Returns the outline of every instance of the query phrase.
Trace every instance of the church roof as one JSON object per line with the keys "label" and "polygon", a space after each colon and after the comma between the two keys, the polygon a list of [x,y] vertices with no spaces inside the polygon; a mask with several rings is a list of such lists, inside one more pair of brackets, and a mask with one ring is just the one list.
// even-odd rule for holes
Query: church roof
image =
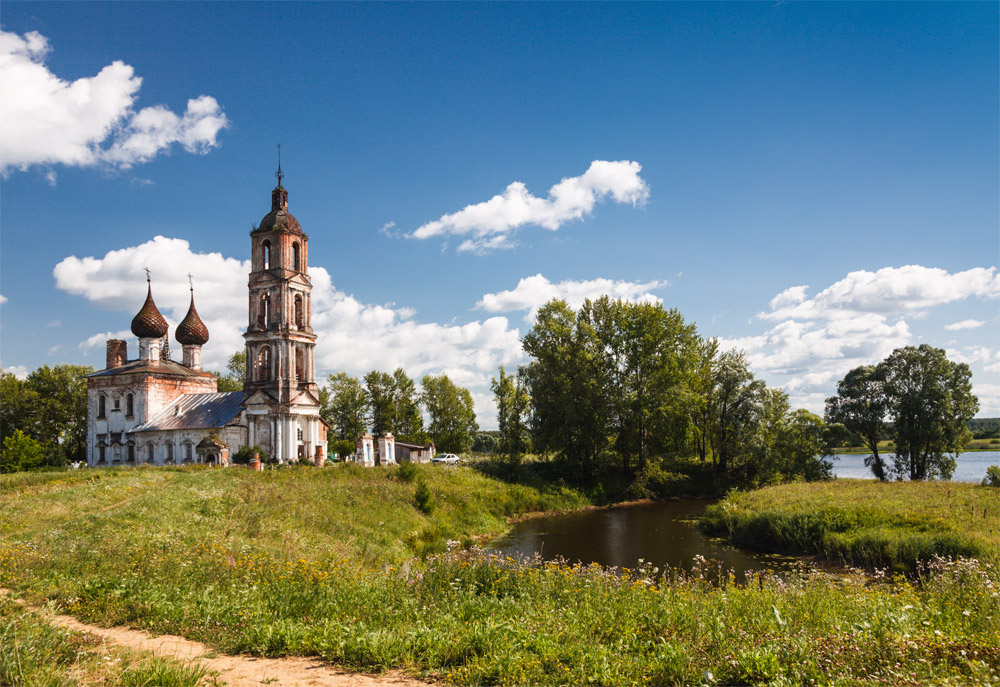
{"label": "church roof", "polygon": [[146,422],[131,430],[135,432],[192,429],[222,428],[238,416],[242,409],[242,392],[223,392],[219,393],[184,394]]}
{"label": "church roof", "polygon": [[280,181],[278,186],[272,191],[272,211],[263,217],[255,231],[280,231],[298,234],[302,234],[301,226],[297,220],[288,210],[288,190],[281,186]]}
{"label": "church roof", "polygon": [[200,318],[195,307],[193,293],[192,289],[191,301],[189,309],[186,315],[175,331],[175,337],[179,343],[183,344],[200,345],[204,345],[209,339],[209,333],[207,327]]}
{"label": "church roof", "polygon": [[128,362],[123,365],[114,368],[106,369],[87,375],[87,377],[100,377],[139,373],[147,373],[159,376],[173,376],[209,378],[215,376],[208,372],[197,371],[173,361],[162,359],[155,363],[139,359]]}
{"label": "church roof", "polygon": [[131,325],[131,330],[134,335],[140,338],[161,338],[168,333],[168,324],[156,307],[151,294],[151,286],[148,281],[147,297],[143,306],[133,319]]}

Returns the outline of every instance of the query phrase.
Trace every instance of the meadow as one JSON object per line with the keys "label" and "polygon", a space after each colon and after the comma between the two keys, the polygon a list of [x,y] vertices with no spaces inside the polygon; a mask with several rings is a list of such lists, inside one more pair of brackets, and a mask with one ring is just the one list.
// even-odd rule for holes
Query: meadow
{"label": "meadow", "polygon": [[[586,507],[587,497],[567,487],[529,487],[487,478],[471,470],[418,465],[415,470],[371,470],[339,466],[268,471],[185,469],[146,469],[16,476],[0,478],[0,583],[14,594],[96,624],[129,626],[205,641],[221,651],[267,656],[315,655],[348,669],[370,671],[400,668],[412,674],[451,684],[545,685],[786,684],[858,685],[982,684],[1000,678],[1000,575],[993,561],[930,561],[912,578],[847,573],[832,575],[808,570],[785,577],[762,572],[744,586],[703,560],[690,571],[660,571],[647,562],[634,571],[497,557],[473,546],[479,537],[505,529],[509,516]],[[421,508],[416,495],[422,483],[430,493],[429,508]]]}
{"label": "meadow", "polygon": [[936,557],[968,557],[1000,562],[1000,489],[965,483],[933,482],[879,482],[864,480],[841,479],[823,482],[778,485],[749,492],[736,492],[707,510],[701,524],[705,530],[751,549],[816,555],[846,565],[914,573],[919,563]]}

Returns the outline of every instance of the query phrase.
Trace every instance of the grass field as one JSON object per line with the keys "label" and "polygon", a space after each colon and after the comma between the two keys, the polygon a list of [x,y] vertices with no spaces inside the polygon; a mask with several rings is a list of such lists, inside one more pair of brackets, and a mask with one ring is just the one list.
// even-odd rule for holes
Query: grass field
{"label": "grass field", "polygon": [[[993,438],[991,439],[972,439],[966,447],[965,451],[1000,451],[1000,439]],[[871,454],[870,450],[863,446],[850,446],[833,449],[833,453],[844,454]],[[878,446],[880,454],[892,454],[894,447],[894,442],[886,440],[879,442]]]}
{"label": "grass field", "polygon": [[[709,582],[711,563],[662,579],[650,567],[618,574],[600,568],[503,559],[457,544],[503,528],[508,516],[536,510],[562,510],[586,505],[585,498],[567,488],[538,489],[490,480],[470,470],[424,466],[405,479],[396,471],[337,466],[256,473],[245,470],[151,469],[5,477],[0,480],[0,584],[35,603],[47,603],[88,622],[126,625],[207,642],[220,650],[270,656],[317,655],[348,669],[381,670],[394,667],[455,684],[545,685],[794,684],[859,685],[977,684],[1000,679],[1000,572],[990,563],[937,561],[924,569],[919,582],[809,573],[783,578],[763,573],[743,587],[724,577],[718,586]],[[429,487],[433,503],[429,515],[416,507],[414,495],[421,480]],[[440,551],[450,539],[454,551],[421,557],[420,552]]]}
{"label": "grass field", "polygon": [[779,485],[751,492],[734,493],[724,501],[709,508],[702,524],[707,531],[724,536],[736,544],[755,549],[817,555],[849,565],[914,572],[919,560],[928,560],[934,556],[974,557],[997,562],[1000,558],[1000,489],[972,484],[940,482],[881,482],[841,479],[826,482]]}

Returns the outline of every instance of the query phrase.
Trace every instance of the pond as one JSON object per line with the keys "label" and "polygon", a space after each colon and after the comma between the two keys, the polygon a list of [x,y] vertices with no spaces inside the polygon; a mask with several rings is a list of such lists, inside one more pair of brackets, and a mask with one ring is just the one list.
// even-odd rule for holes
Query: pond
{"label": "pond", "polygon": [[[963,482],[980,483],[986,475],[987,468],[991,465],[1000,465],[1000,451],[977,451],[962,453],[957,460],[957,467],[955,473],[952,477],[952,481]],[[836,477],[866,479],[873,479],[870,469],[864,465],[865,454],[837,454],[833,463],[833,471]],[[884,456],[891,461],[892,457],[891,453]]]}
{"label": "pond", "polygon": [[696,555],[721,561],[725,569],[734,569],[740,578],[746,570],[787,570],[798,565],[795,558],[745,551],[704,535],[693,523],[714,500],[692,500],[636,504],[627,506],[535,518],[520,522],[508,533],[490,542],[488,548],[513,557],[539,555],[546,559],[563,558],[570,562],[596,562],[602,565],[635,568],[641,558],[662,569],[673,567],[690,571]]}
{"label": "pond", "polygon": [[[490,542],[487,548],[512,556],[532,556],[537,554],[548,560],[560,557],[570,562],[595,562],[607,566],[635,568],[640,558],[662,569],[669,567],[690,570],[696,555],[720,561],[725,569],[734,569],[740,578],[746,570],[765,570],[786,571],[799,566],[796,558],[746,551],[704,535],[695,525],[695,521],[713,501],[709,499],[638,504],[608,509],[594,510],[531,519],[517,523],[510,532]],[[963,453],[960,457],[953,480],[978,483],[984,478],[987,466],[1000,464],[1000,451]],[[843,454],[834,461],[834,472],[838,477],[871,479],[871,473],[864,465],[864,455]]]}

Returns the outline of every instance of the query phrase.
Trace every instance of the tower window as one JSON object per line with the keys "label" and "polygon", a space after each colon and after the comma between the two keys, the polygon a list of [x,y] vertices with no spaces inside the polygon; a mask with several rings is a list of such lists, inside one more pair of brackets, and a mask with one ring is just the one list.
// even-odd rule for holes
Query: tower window
{"label": "tower window", "polygon": [[296,379],[301,381],[305,379],[305,352],[302,346],[298,346],[294,348],[295,354],[295,369]]}
{"label": "tower window", "polygon": [[261,297],[258,309],[257,325],[259,330],[265,330],[268,328],[270,320],[270,300],[269,293],[265,292]]}
{"label": "tower window", "polygon": [[296,327],[300,328],[304,328],[304,314],[303,299],[301,295],[297,294],[294,301],[294,314]]}
{"label": "tower window", "polygon": [[263,261],[263,269],[270,269],[270,261],[271,245],[269,241],[265,240],[262,245]]}
{"label": "tower window", "polygon": [[271,362],[270,349],[268,346],[263,346],[260,351],[258,358],[257,373],[257,379],[260,381],[266,381],[270,379]]}
{"label": "tower window", "polygon": [[293,262],[293,270],[300,271],[300,248],[298,242],[294,242],[292,246]]}

